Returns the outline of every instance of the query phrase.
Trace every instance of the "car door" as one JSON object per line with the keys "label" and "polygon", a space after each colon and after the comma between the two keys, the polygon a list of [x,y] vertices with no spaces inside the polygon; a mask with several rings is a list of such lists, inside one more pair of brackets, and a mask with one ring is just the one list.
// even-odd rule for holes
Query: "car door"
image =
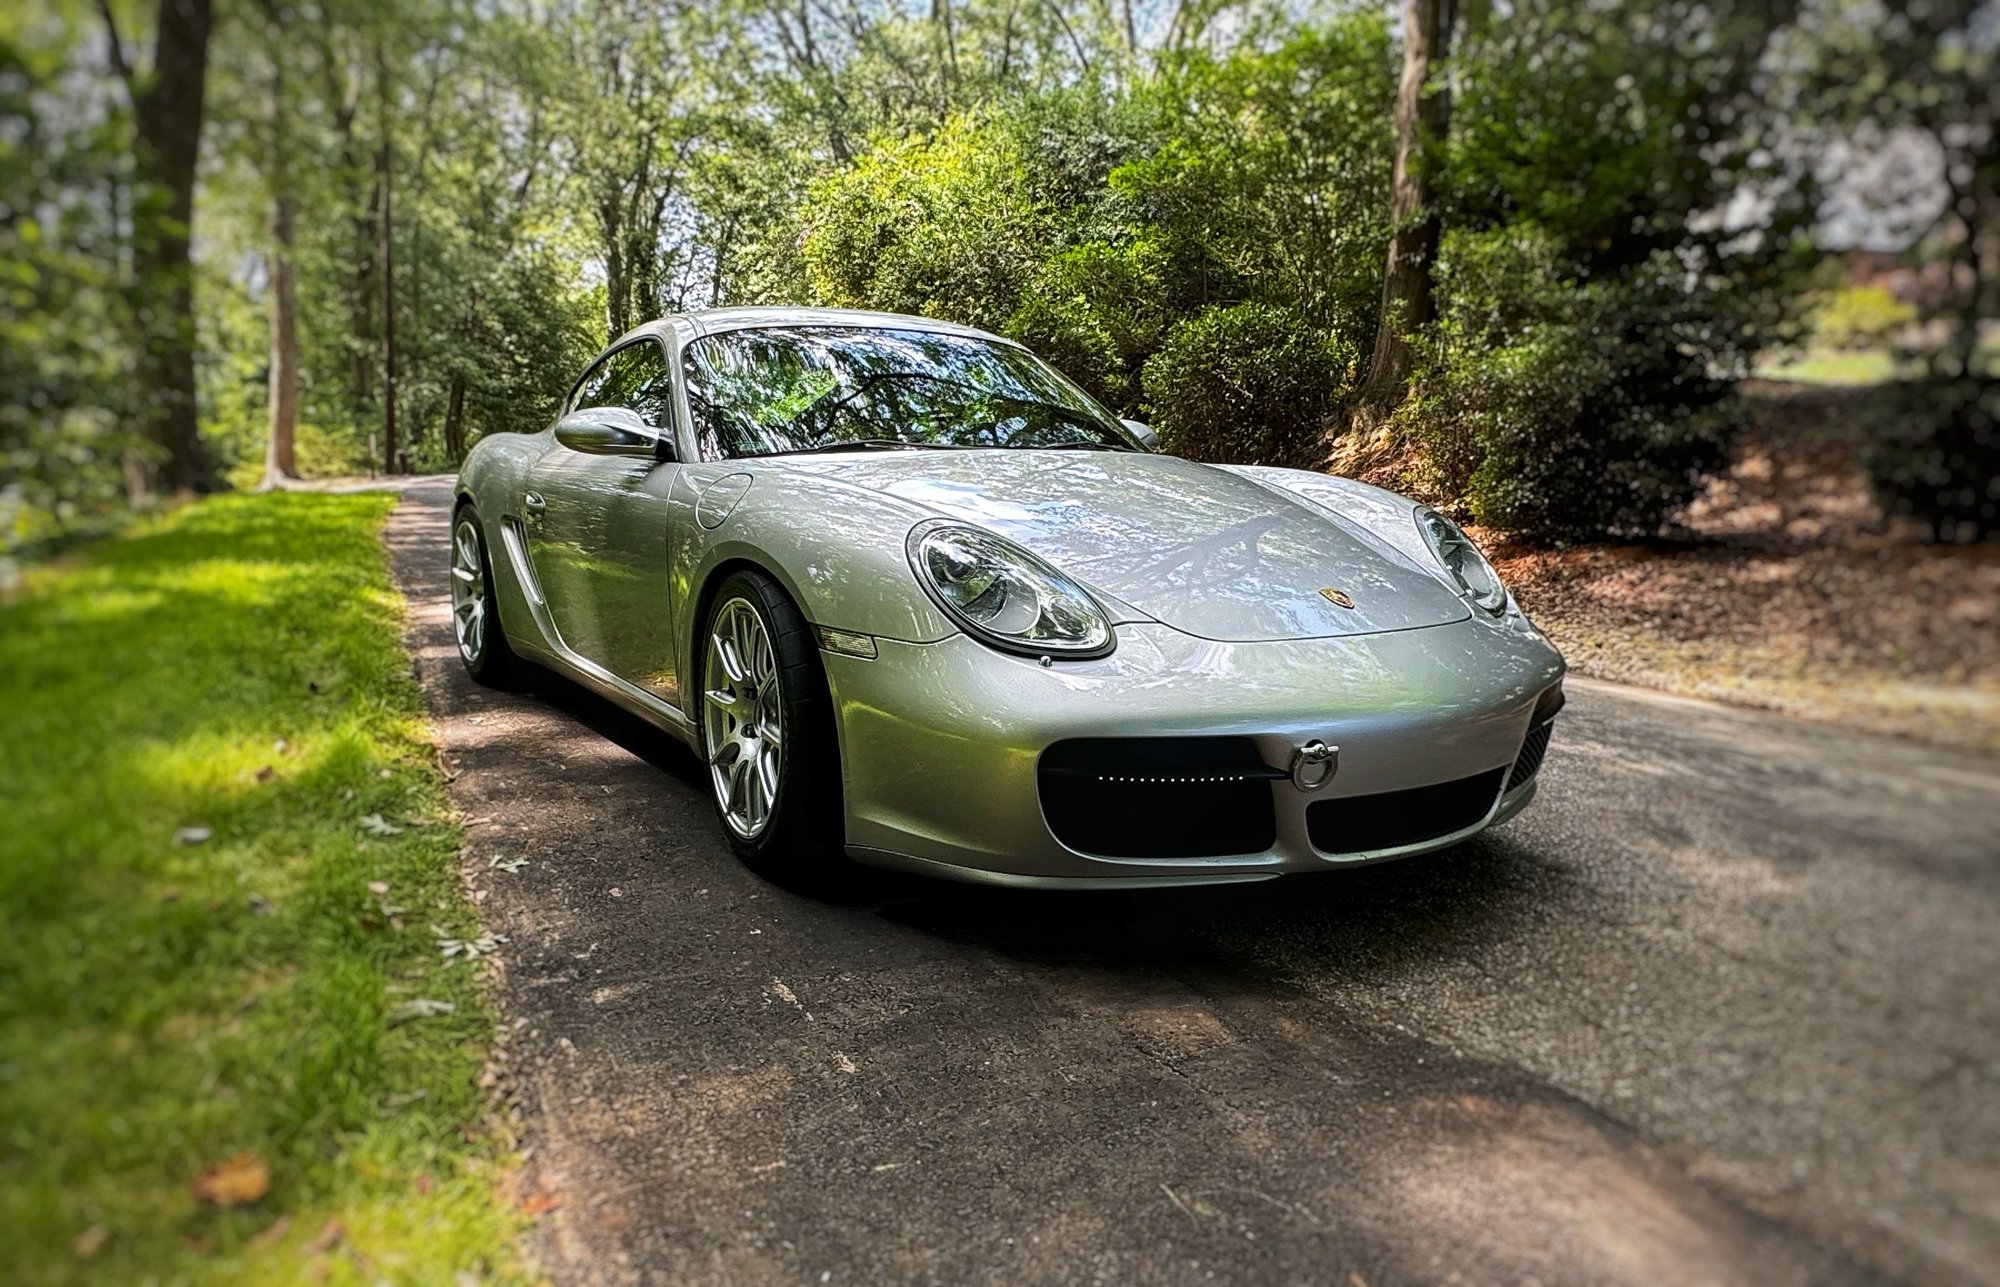
{"label": "car door", "polygon": [[[565,649],[672,702],[677,697],[668,570],[669,494],[680,465],[670,460],[594,455],[557,444],[530,470],[523,506],[529,548],[552,618]],[[672,377],[661,342],[647,336],[610,352],[589,370],[564,408],[565,413],[593,407],[625,407],[673,442]]]}

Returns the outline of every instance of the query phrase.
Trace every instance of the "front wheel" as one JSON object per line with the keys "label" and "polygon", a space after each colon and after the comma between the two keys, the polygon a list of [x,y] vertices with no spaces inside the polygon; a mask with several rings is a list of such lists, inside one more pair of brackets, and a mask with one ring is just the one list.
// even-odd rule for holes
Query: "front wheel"
{"label": "front wheel", "polygon": [[480,524],[475,511],[468,505],[460,509],[454,519],[451,573],[452,620],[459,653],[467,672],[480,684],[497,687],[506,684],[515,662],[502,630],[498,613],[491,566]]}
{"label": "front wheel", "polygon": [[777,583],[759,572],[733,573],[717,591],[705,630],[702,668],[701,739],[716,810],[734,853],[752,869],[781,880],[823,874],[841,855],[841,769],[825,682],[811,628]]}

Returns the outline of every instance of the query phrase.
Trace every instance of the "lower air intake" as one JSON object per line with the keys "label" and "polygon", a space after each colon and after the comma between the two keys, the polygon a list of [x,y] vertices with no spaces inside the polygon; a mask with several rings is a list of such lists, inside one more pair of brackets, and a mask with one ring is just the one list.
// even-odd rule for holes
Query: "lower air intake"
{"label": "lower air intake", "polygon": [[1330,854],[1376,852],[1430,841],[1469,828],[1485,818],[1495,803],[1508,770],[1501,768],[1454,781],[1406,790],[1317,801],[1307,807],[1307,833],[1316,850]]}
{"label": "lower air intake", "polygon": [[1055,744],[1043,754],[1039,767],[1040,802],[1051,830],[1063,844],[1081,853],[1110,857],[1180,859],[1263,853],[1275,843],[1276,831],[1270,783],[1286,775],[1264,763],[1249,739],[1221,737],[1076,739]]}
{"label": "lower air intake", "polygon": [[1553,727],[1553,719],[1543,722],[1531,729],[1525,740],[1507,784],[1507,790],[1511,792],[1531,780],[1538,772],[1547,751]]}

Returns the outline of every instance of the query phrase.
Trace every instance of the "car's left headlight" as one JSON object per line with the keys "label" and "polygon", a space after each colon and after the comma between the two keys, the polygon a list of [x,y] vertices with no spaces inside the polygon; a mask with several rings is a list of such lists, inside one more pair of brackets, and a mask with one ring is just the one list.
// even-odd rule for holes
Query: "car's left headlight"
{"label": "car's left headlight", "polygon": [[1110,651],[1115,641],[1108,616],[1087,591],[1066,575],[1028,551],[998,535],[970,525],[940,520],[917,525],[908,536],[908,554],[915,573],[940,608],[970,635],[994,647],[1029,655],[1101,656]]}
{"label": "car's left headlight", "polygon": [[1497,614],[1503,610],[1507,602],[1508,594],[1496,571],[1472,541],[1450,520],[1429,507],[1419,507],[1414,514],[1418,529],[1440,564],[1456,583],[1464,595],[1487,612]]}

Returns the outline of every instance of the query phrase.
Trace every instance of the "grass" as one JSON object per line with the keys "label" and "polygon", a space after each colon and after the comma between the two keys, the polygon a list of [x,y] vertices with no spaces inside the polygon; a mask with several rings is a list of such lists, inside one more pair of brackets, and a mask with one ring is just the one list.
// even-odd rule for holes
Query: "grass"
{"label": "grass", "polygon": [[[0,1213],[11,1283],[182,1281],[354,1282],[516,1278],[517,1215],[499,1198],[507,1161],[478,1081],[495,1022],[475,966],[443,964],[436,938],[477,933],[455,868],[458,843],[399,636],[400,612],[376,538],[391,497],[281,494],[209,499],[28,573],[0,614],[0,773],[7,800],[0,864]],[[270,1187],[262,1199],[228,1210],[195,1199],[193,1184],[213,1164],[248,1151],[268,1165]],[[396,1008],[424,998],[456,1009],[399,1024]],[[400,832],[371,836],[362,820],[377,813]],[[209,828],[207,841],[176,843],[179,828]]]}
{"label": "grass", "polygon": [[1784,361],[1761,366],[1756,373],[1759,378],[1800,383],[1846,386],[1860,386],[1886,383],[1898,375],[1895,357],[1885,350],[1848,351],[1812,349]]}

